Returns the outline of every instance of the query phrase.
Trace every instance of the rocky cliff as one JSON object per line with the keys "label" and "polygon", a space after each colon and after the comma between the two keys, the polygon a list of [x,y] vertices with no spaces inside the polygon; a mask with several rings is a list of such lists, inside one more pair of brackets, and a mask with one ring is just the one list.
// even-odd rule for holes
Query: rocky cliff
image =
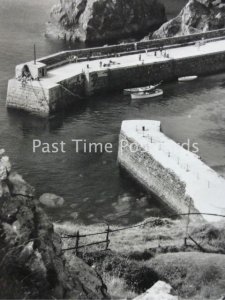
{"label": "rocky cliff", "polygon": [[187,4],[182,10],[178,16],[166,23],[161,26],[153,35],[154,38],[161,38],[177,36],[186,35],[195,33],[199,33],[211,30],[219,29],[225,27],[225,0],[190,0]]}
{"label": "rocky cliff", "polygon": [[50,17],[50,22],[47,23],[46,36],[51,37],[75,41],[76,40],[89,43],[116,41],[126,38],[140,36],[144,36],[148,31],[153,31],[163,24],[166,20],[164,5],[155,0],[76,0],[60,0],[59,4],[53,6]]}
{"label": "rocky cliff", "polygon": [[11,171],[11,165],[7,156],[4,156],[4,151],[0,149],[0,288],[0,299],[104,299],[108,299],[106,288],[101,279],[92,268],[88,267],[82,260],[75,256],[69,261],[65,259],[62,249],[61,239],[59,235],[55,232],[52,224],[45,213],[39,205],[38,199],[36,200],[33,187],[26,183],[20,175]]}

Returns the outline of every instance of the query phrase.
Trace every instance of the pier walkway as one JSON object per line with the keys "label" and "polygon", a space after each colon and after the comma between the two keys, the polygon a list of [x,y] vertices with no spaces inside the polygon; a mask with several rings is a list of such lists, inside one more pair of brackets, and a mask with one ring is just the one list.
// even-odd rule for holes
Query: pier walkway
{"label": "pier walkway", "polygon": [[[127,68],[135,66],[149,65],[158,62],[166,61],[170,60],[190,57],[195,56],[199,56],[205,54],[211,54],[216,53],[221,51],[225,51],[225,39],[223,40],[211,40],[209,41],[205,40],[203,45],[199,46],[197,45],[199,44],[187,46],[174,48],[170,48],[162,51],[162,53],[158,50],[140,54],[135,54],[118,57],[99,59],[88,61],[74,63],[70,63],[66,65],[53,69],[49,71],[47,77],[42,78],[42,82],[45,87],[52,86],[52,84],[61,82],[68,79],[68,78],[76,76],[85,72],[101,71],[113,69]],[[165,53],[169,57],[163,57]]]}
{"label": "pier walkway", "polygon": [[[168,39],[143,41],[137,43],[123,44],[98,48],[65,51],[16,66],[16,77],[8,81],[7,106],[43,114],[48,114],[71,104],[82,99],[87,96],[105,92],[120,91],[126,88],[148,85],[162,81],[171,81],[183,76],[197,75],[200,76],[225,71],[225,30],[219,30],[206,33]],[[24,74],[30,74],[30,76],[24,76]]]}
{"label": "pier walkway", "polygon": [[[225,179],[209,167],[195,154],[187,150],[169,138],[160,131],[160,121],[138,120],[124,121],[121,128],[122,137],[120,141],[119,159],[122,163],[136,179],[138,176],[140,182],[146,180],[149,188],[154,190],[158,184],[158,196],[164,196],[168,205],[172,204],[173,208],[177,208],[180,213],[188,213],[188,203],[186,208],[181,205],[180,201],[187,202],[190,196],[190,198],[198,212],[203,213],[225,215]],[[204,216],[205,219],[210,222],[218,221],[219,217],[209,216]],[[168,195],[167,191],[175,190],[177,184],[179,185],[178,190]],[[182,189],[182,182],[185,188],[183,195],[178,196]],[[148,158],[150,155],[154,163],[149,163]],[[132,141],[128,148],[127,142],[123,139]],[[153,166],[156,163],[160,165],[155,170]],[[145,167],[140,171],[140,164]],[[169,177],[171,173],[176,177]]]}

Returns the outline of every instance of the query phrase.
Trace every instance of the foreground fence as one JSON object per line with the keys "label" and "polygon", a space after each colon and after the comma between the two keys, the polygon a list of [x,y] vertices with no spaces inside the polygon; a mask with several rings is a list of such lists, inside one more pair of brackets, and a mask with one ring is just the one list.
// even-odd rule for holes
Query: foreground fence
{"label": "foreground fence", "polygon": [[[110,240],[110,234],[131,229],[134,228],[138,228],[146,226],[148,224],[154,223],[157,221],[155,220],[150,220],[136,225],[115,229],[110,229],[110,225],[108,223],[106,230],[101,232],[94,233],[88,234],[80,234],[80,231],[78,231],[73,235],[66,234],[60,238],[65,239],[74,239],[76,244],[72,247],[67,248],[61,250],[64,251],[62,252],[75,250],[75,254],[78,255],[80,249],[97,245],[105,244],[104,250],[109,250]],[[216,217],[220,217],[225,218],[225,215],[214,214],[206,213],[192,213],[188,212],[190,213],[178,214],[172,215],[167,218],[170,218],[183,217],[187,216],[187,222],[185,230],[184,245],[185,246],[187,246],[187,241],[189,240],[193,242],[199,249],[200,251],[205,252],[205,250],[194,238],[190,236],[188,232],[189,230],[190,216],[198,215],[202,216],[204,215]],[[81,239],[83,238],[87,238],[93,236],[98,236],[101,235],[105,236],[104,240],[86,244],[80,244]]]}

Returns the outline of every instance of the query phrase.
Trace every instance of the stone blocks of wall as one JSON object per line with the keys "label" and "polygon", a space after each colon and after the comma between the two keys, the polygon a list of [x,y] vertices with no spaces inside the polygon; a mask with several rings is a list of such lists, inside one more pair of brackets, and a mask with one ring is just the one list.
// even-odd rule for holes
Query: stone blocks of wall
{"label": "stone blocks of wall", "polygon": [[7,98],[6,103],[7,107],[15,108],[23,110],[28,111],[34,112],[42,114],[49,114],[50,112],[55,110],[58,104],[61,97],[61,91],[60,86],[56,85],[50,88],[43,88],[40,82],[39,86],[36,80],[34,84],[32,81],[28,81],[25,83],[21,83],[23,82],[16,79],[11,79],[8,83]]}
{"label": "stone blocks of wall", "polygon": [[89,94],[96,94],[102,92],[120,90],[131,87],[148,85],[150,83],[156,83],[160,81],[171,81],[183,76],[196,75],[206,75],[221,72],[225,70],[225,52],[219,52],[217,53],[200,55],[179,59],[169,59],[164,61],[123,68],[107,69],[105,71],[105,75],[103,76],[98,72],[93,72],[89,73],[89,79],[88,86]]}
{"label": "stone blocks of wall", "polygon": [[184,214],[188,213],[189,209],[189,204],[191,212],[198,212],[194,206],[193,201],[186,193],[186,188],[185,183],[180,180],[171,170],[166,169],[148,153],[143,149],[139,146],[135,152],[130,151],[132,142],[137,146],[137,142],[129,138],[121,130],[119,141],[119,145],[127,145],[123,149],[119,146],[118,157],[118,162],[122,168],[123,168],[140,184],[149,192],[151,192],[158,196],[163,203],[179,214]]}

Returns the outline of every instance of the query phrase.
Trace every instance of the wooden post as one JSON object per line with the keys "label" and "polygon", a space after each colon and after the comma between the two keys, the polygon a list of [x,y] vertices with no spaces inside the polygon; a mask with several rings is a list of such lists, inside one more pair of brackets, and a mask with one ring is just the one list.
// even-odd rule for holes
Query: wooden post
{"label": "wooden post", "polygon": [[36,66],[36,45],[34,43],[34,63]]}
{"label": "wooden post", "polygon": [[107,225],[106,236],[106,245],[105,250],[108,250],[108,247],[110,243],[109,237],[110,229],[109,225]]}
{"label": "wooden post", "polygon": [[78,230],[77,232],[76,239],[75,252],[76,256],[78,256],[79,242],[80,237],[79,232]]}
{"label": "wooden post", "polygon": [[190,216],[191,202],[191,198],[189,198],[188,214],[187,217],[186,229],[184,241],[185,248],[187,245],[187,240],[189,236],[189,232],[188,234],[189,230]]}

